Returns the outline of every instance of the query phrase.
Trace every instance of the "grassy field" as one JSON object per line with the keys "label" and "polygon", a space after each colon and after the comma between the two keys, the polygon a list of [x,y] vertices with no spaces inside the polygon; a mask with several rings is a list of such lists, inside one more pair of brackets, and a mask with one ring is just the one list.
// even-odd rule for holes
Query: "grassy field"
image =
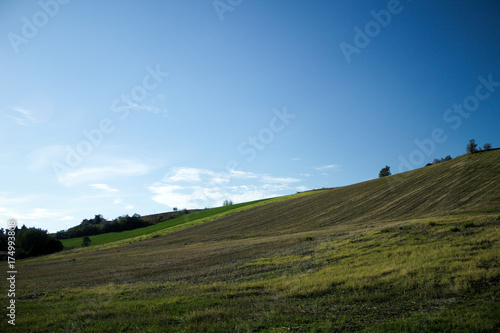
{"label": "grassy field", "polygon": [[[257,204],[226,216],[226,212],[190,226],[144,238],[140,241],[116,242],[18,262],[16,327],[10,327],[5,319],[0,322],[0,331],[45,332],[352,332],[498,332],[500,328],[500,150],[461,157],[454,160],[402,174],[344,187],[306,193]],[[0,299],[5,305],[8,299],[4,294]],[[8,289],[5,281],[1,288]]]}
{"label": "grassy field", "polygon": [[[150,226],[122,232],[114,232],[90,236],[92,246],[113,243],[112,246],[115,246],[155,237],[190,227],[225,216],[229,216],[237,212],[256,207],[267,203],[283,201],[291,197],[290,196],[260,200],[232,205],[202,210],[185,215],[172,219],[154,224]],[[70,248],[81,247],[82,241],[82,237],[77,238],[65,239],[60,240],[65,248]],[[307,193],[295,195],[298,196],[306,195]],[[148,216],[144,217],[147,221]]]}
{"label": "grassy field", "polygon": [[[217,218],[222,213],[234,211],[238,211],[243,207],[257,204],[259,202],[251,202],[236,205],[214,208],[192,213],[142,228],[120,232],[113,232],[88,237],[91,239],[91,245],[99,245],[151,234],[155,235],[159,232],[186,224],[190,226],[192,221],[213,217]],[[77,238],[63,239],[61,241],[65,248],[69,248],[80,247],[82,243],[82,237],[75,237]]]}

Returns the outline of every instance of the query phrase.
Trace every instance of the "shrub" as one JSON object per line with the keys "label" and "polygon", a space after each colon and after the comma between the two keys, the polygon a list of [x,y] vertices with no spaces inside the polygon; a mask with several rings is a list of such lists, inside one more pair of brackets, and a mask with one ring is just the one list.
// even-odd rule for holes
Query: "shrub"
{"label": "shrub", "polygon": [[391,175],[390,168],[389,166],[386,166],[380,170],[379,174],[379,178],[387,176],[390,176]]}
{"label": "shrub", "polygon": [[452,159],[451,155],[447,155],[445,158],[435,159],[434,160],[432,164],[436,164],[444,162],[451,160],[452,160]]}
{"label": "shrub", "polygon": [[45,250],[46,254],[58,252],[63,250],[64,248],[63,244],[58,240],[54,239],[50,239],[47,243]]}
{"label": "shrub", "polygon": [[89,246],[91,242],[91,240],[88,236],[84,236],[82,239],[82,243],[81,246],[84,247]]}

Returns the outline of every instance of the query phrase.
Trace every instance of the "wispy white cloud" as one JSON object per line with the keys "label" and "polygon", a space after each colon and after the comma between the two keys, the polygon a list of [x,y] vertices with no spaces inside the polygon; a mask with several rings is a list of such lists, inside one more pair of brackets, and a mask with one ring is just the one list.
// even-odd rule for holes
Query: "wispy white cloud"
{"label": "wispy white cloud", "polygon": [[66,186],[70,186],[78,184],[119,177],[144,175],[151,171],[153,167],[149,165],[139,162],[127,160],[115,161],[110,165],[95,167],[84,167],[72,170],[62,174],[58,178],[60,183]]}
{"label": "wispy white cloud", "polygon": [[338,169],[339,167],[338,165],[334,164],[329,164],[331,165],[327,165],[316,167],[314,168],[319,171],[323,171],[333,169]]}
{"label": "wispy white cloud", "polygon": [[228,174],[230,178],[241,179],[255,179],[259,177],[254,173],[250,172],[239,171],[235,170],[231,170]]}
{"label": "wispy white cloud", "polygon": [[249,172],[230,170],[232,171],[215,172],[210,170],[204,169],[181,167],[176,167],[166,174],[162,181],[151,185],[147,188],[153,193],[152,199],[157,202],[172,207],[192,208],[220,206],[225,199],[230,199],[234,202],[243,202],[277,196],[284,191],[294,191],[297,189],[290,185],[301,181],[300,179],[288,177],[274,177],[267,174],[260,174]]}
{"label": "wispy white cloud", "polygon": [[132,111],[143,112],[147,112],[156,114],[160,114],[164,116],[170,117],[166,108],[164,107],[165,105],[166,96],[161,93],[154,96],[150,94],[144,102],[140,103],[135,103],[131,100],[128,100],[126,104],[121,107],[127,108]]}
{"label": "wispy white cloud", "polygon": [[31,126],[39,122],[39,120],[35,117],[34,112],[28,109],[16,106],[17,107],[12,107],[11,110],[15,111],[15,115],[7,115],[5,116],[11,119],[17,124],[21,126]]}
{"label": "wispy white cloud", "polygon": [[216,184],[221,184],[230,182],[230,178],[226,177],[218,177],[216,176],[211,179],[211,183]]}
{"label": "wispy white cloud", "polygon": [[300,181],[300,179],[294,178],[275,177],[265,174],[259,174],[248,172],[232,170],[228,172],[215,172],[210,170],[185,167],[177,167],[166,174],[162,181],[169,183],[174,183],[185,182],[194,183],[202,181],[207,181],[216,184],[227,183],[235,179],[243,180],[246,179],[252,179],[266,183],[291,183]]}
{"label": "wispy white cloud", "polygon": [[190,187],[190,193],[180,193],[186,188],[176,185],[170,185],[160,183],[149,186],[148,188],[153,194],[152,198],[154,201],[167,206],[174,207],[188,208],[192,208],[196,207],[196,195],[196,191],[193,190],[193,187]]}
{"label": "wispy white cloud", "polygon": [[43,147],[34,151],[29,154],[28,159],[30,163],[31,170],[38,170],[46,168],[50,168],[54,161],[64,161],[65,156],[67,152],[66,146],[60,145],[53,145],[49,146]]}
{"label": "wispy white cloud", "polygon": [[164,108],[162,108],[152,104],[144,104],[131,103],[127,104],[127,106],[130,110],[137,111],[151,112],[152,113],[159,114],[168,115],[168,111]]}
{"label": "wispy white cloud", "polygon": [[7,218],[13,218],[19,220],[38,220],[47,219],[62,220],[60,221],[73,219],[73,216],[64,215],[66,213],[58,210],[51,210],[44,208],[36,208],[29,210],[27,210],[21,213],[16,209],[0,208],[0,216]]}
{"label": "wispy white cloud", "polygon": [[210,176],[215,175],[210,170],[202,169],[191,168],[183,167],[185,168],[177,167],[165,175],[163,179],[164,182],[198,182],[201,180],[201,176],[205,174]]}
{"label": "wispy white cloud", "polygon": [[266,183],[271,183],[288,184],[295,183],[301,181],[299,180],[301,179],[288,177],[289,178],[283,177],[272,177],[267,175],[264,175],[260,176],[261,181],[265,182]]}
{"label": "wispy white cloud", "polygon": [[109,185],[105,184],[91,184],[90,187],[93,187],[91,188],[102,190],[106,192],[118,192],[118,190],[114,188],[111,188]]}
{"label": "wispy white cloud", "polygon": [[170,207],[187,208],[197,208],[221,206],[224,199],[230,199],[235,203],[251,201],[266,198],[278,196],[283,189],[281,186],[266,186],[266,187],[255,185],[241,185],[226,187],[188,186],[171,185],[159,183],[147,187],[153,194],[152,199],[156,202]]}

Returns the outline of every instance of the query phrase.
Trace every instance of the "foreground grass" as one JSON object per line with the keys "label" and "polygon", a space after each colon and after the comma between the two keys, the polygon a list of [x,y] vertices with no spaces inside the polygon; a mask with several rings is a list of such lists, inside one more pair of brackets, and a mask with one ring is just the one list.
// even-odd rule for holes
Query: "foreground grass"
{"label": "foreground grass", "polygon": [[[348,186],[269,200],[168,226],[148,233],[85,248],[78,248],[49,256],[15,263],[19,273],[16,282],[16,328],[7,325],[7,320],[0,321],[0,332],[16,329],[22,332],[271,332],[334,332],[338,331],[385,332],[500,332],[499,286],[500,278],[500,150],[459,157],[453,160],[402,174]],[[6,294],[0,294],[0,303],[7,304]],[[4,290],[9,290],[5,278],[0,286]]]}
{"label": "foreground grass", "polygon": [[[26,275],[25,280],[20,282],[16,327],[25,332],[109,332],[113,331],[190,332],[287,332],[291,330],[301,332],[361,331],[444,332],[494,332],[500,329],[499,283],[500,273],[500,216],[493,214],[463,215],[369,224],[364,228],[325,229],[311,234],[290,235],[279,238],[228,241],[223,244],[192,244],[176,252],[157,253],[157,262],[169,257],[171,262],[162,270],[156,271],[151,260],[140,254],[148,244],[132,244],[119,279],[111,279],[112,271],[101,281],[82,271],[74,280],[52,281],[50,275],[56,274],[56,262],[45,262],[46,275],[29,271],[30,262],[18,267]],[[175,260],[183,267],[190,259],[198,265],[196,271],[189,267],[188,272],[176,269]],[[140,270],[140,280],[134,277],[133,270]],[[1,331],[6,331],[6,320],[0,323]],[[91,265],[99,271],[97,258]],[[78,257],[76,261],[93,259],[88,257]],[[250,244],[259,251],[248,251]],[[223,259],[226,254],[232,257],[230,261]],[[185,258],[175,259],[184,252]],[[158,238],[149,242],[161,242]]]}

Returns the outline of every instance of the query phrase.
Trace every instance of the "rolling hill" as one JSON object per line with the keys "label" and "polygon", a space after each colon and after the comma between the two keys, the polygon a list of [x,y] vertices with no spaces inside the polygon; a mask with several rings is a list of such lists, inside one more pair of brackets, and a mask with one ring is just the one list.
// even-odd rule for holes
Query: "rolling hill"
{"label": "rolling hill", "polygon": [[[136,331],[171,332],[240,332],[425,331],[491,332],[500,330],[500,287],[500,151],[496,150],[464,156],[445,162],[400,174],[342,187],[306,192],[286,197],[262,201],[216,214],[205,211],[205,218],[192,219],[173,229],[169,226],[134,238],[125,238],[89,248],[82,248],[17,263],[20,278],[16,287],[17,307],[16,328],[36,332],[70,331],[75,332]],[[0,324],[2,331],[8,326],[4,319]]]}

